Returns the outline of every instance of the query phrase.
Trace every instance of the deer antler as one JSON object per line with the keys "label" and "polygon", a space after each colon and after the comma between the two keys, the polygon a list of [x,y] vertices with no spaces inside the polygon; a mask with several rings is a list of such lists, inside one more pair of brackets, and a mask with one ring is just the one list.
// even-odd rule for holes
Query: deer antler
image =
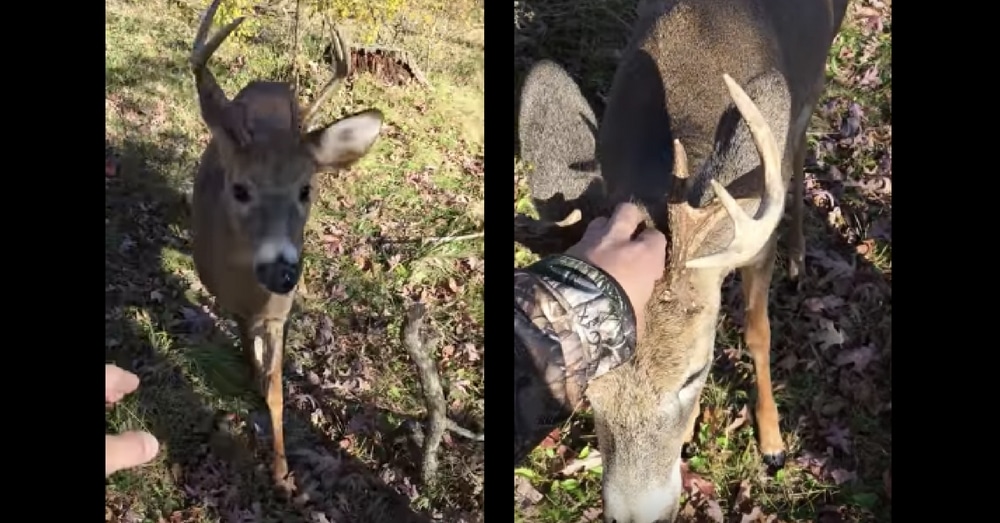
{"label": "deer antler", "polygon": [[[208,126],[217,130],[224,130],[231,133],[239,131],[239,126],[228,125],[230,116],[227,111],[230,101],[207,66],[207,62],[227,37],[244,21],[245,17],[240,17],[230,22],[214,36],[206,41],[208,33],[221,0],[213,0],[201,22],[197,31],[189,60],[195,79],[202,116]],[[243,139],[248,137],[240,135],[236,139]]]}
{"label": "deer antler", "polygon": [[302,130],[308,130],[312,125],[318,113],[319,108],[335,93],[338,86],[351,72],[350,48],[337,27],[333,25],[333,40],[331,44],[332,58],[334,65],[334,75],[321,90],[319,94],[309,106],[303,111],[302,122]]}
{"label": "deer antler", "polygon": [[514,218],[514,240],[539,255],[547,255],[563,252],[579,241],[583,234],[586,225],[582,223],[582,213],[579,209],[575,209],[563,220],[556,222],[538,220],[523,214],[516,214]]}
{"label": "deer antler", "polygon": [[[733,240],[724,250],[716,254],[686,261],[686,268],[704,268],[737,267],[747,262],[759,253],[770,238],[784,213],[785,189],[781,171],[781,155],[776,141],[765,119],[749,96],[729,75],[725,74],[723,78],[737,108],[747,123],[761,158],[764,171],[765,189],[756,218],[749,217],[722,184],[714,179],[710,181],[723,209],[711,211],[693,208],[686,202],[675,204],[671,211],[672,231],[675,241],[681,239],[683,245],[693,246],[700,243],[716,221],[727,214],[733,221]],[[675,175],[678,184],[683,184],[687,176],[687,159],[682,145],[675,139]],[[675,254],[682,254],[675,248]]]}

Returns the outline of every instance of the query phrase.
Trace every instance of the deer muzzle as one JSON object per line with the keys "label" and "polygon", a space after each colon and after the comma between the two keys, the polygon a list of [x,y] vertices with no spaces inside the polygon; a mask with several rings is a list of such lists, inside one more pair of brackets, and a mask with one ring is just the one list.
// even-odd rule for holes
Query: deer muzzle
{"label": "deer muzzle", "polygon": [[270,263],[256,265],[255,270],[255,275],[259,283],[268,290],[273,293],[284,295],[290,293],[296,286],[301,275],[301,264],[296,262],[291,262],[281,259]]}
{"label": "deer muzzle", "polygon": [[259,247],[254,258],[254,271],[258,283],[272,293],[284,295],[289,293],[295,288],[301,275],[301,259],[298,248],[286,239],[265,241]]}
{"label": "deer muzzle", "polygon": [[[653,478],[645,477],[640,481],[636,478],[617,478],[613,475],[604,477],[604,523],[672,523],[676,520],[682,488],[682,479],[678,462],[672,465],[666,478]],[[631,471],[619,471],[627,474]]]}

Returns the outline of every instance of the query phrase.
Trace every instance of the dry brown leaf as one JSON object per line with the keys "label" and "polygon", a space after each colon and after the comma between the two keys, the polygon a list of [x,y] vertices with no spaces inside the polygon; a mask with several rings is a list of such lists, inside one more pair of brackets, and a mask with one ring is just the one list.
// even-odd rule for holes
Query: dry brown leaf
{"label": "dry brown leaf", "polygon": [[600,516],[601,518],[603,510],[599,507],[591,507],[584,510],[584,511],[577,523],[592,523],[600,521]]}
{"label": "dry brown leaf", "polygon": [[716,523],[723,523],[724,519],[724,514],[722,508],[716,500],[708,498],[704,500],[704,510],[707,517],[712,521]]}
{"label": "dry brown leaf", "polygon": [[745,404],[737,413],[733,421],[726,427],[724,432],[727,436],[747,423],[748,419],[748,409]]}
{"label": "dry brown leaf", "polygon": [[843,351],[838,354],[835,360],[836,366],[843,367],[849,365],[853,365],[854,370],[858,372],[863,372],[871,362],[877,358],[877,354],[874,347],[871,344]]}
{"label": "dry brown leaf", "polygon": [[545,498],[531,483],[527,478],[515,475],[515,498],[523,508],[536,504]]}
{"label": "dry brown leaf", "polygon": [[830,471],[829,473],[836,485],[841,485],[855,479],[856,475],[854,472],[845,470],[845,469],[838,468]]}
{"label": "dry brown leaf", "polygon": [[694,494],[699,494],[708,498],[713,498],[716,494],[715,486],[712,482],[705,479],[696,473],[690,470],[689,466],[686,462],[682,462],[681,467],[681,472],[683,485],[683,489]]}
{"label": "dry brown leaf", "polygon": [[812,340],[818,343],[821,349],[826,350],[831,346],[843,344],[846,340],[844,334],[835,326],[834,322],[825,318],[819,318],[820,329],[811,335]]}

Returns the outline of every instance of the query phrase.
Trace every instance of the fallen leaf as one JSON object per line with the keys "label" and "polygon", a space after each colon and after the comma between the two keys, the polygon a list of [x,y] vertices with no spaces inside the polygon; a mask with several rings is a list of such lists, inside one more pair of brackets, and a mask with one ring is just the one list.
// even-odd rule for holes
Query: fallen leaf
{"label": "fallen leaf", "polygon": [[741,515],[740,523],[757,523],[763,515],[763,513],[759,507],[754,506],[749,513]]}
{"label": "fallen leaf", "polygon": [[559,428],[556,428],[551,431],[542,441],[539,445],[539,447],[544,449],[557,447],[561,439],[561,432]]}
{"label": "fallen leaf", "polygon": [[748,419],[748,409],[745,404],[737,413],[735,419],[726,427],[724,432],[728,435],[732,433],[732,432],[746,424]]}
{"label": "fallen leaf", "polygon": [[775,366],[779,368],[783,369],[787,371],[792,371],[798,363],[798,357],[794,354],[788,354],[780,360]]}
{"label": "fallen leaf", "polygon": [[859,373],[864,371],[865,369],[877,356],[875,349],[872,345],[863,345],[863,346],[840,352],[836,357],[835,362],[838,367],[843,367],[849,365],[853,365],[853,369]]}
{"label": "fallen leaf", "polygon": [[603,512],[601,508],[597,507],[592,507],[585,509],[581,517],[576,523],[592,523],[600,521],[600,518]]}
{"label": "fallen leaf", "polygon": [[834,322],[825,318],[819,318],[820,329],[810,335],[812,340],[819,343],[821,349],[825,350],[834,345],[842,345],[846,340],[844,334],[835,326]]}
{"label": "fallen leaf", "polygon": [[735,500],[735,504],[738,505],[751,501],[751,497],[752,491],[750,482],[747,480],[742,480],[739,485],[737,493]]}
{"label": "fallen leaf", "polygon": [[706,516],[715,523],[723,523],[724,519],[724,514],[718,502],[714,499],[704,499],[705,507],[704,507]]}
{"label": "fallen leaf", "polygon": [[681,466],[681,470],[683,489],[693,494],[697,493],[708,498],[714,497],[716,493],[714,484],[710,481],[706,480],[696,473],[690,470],[689,466],[686,462],[682,462]]}
{"label": "fallen leaf", "polygon": [[521,476],[515,475],[515,500],[518,501],[522,508],[526,508],[539,502],[544,499],[544,495],[539,492],[531,483],[528,479]]}
{"label": "fallen leaf", "polygon": [[856,478],[856,474],[854,472],[845,470],[845,469],[838,468],[830,471],[829,473],[836,485],[841,485],[850,481]]}
{"label": "fallen leaf", "polygon": [[479,352],[474,344],[470,343],[466,343],[463,348],[466,358],[471,362],[475,362],[480,360],[480,356]]}
{"label": "fallen leaf", "polygon": [[851,450],[850,430],[847,428],[835,423],[832,423],[827,426],[823,433],[826,442],[845,453],[850,454]]}
{"label": "fallen leaf", "polygon": [[803,301],[803,306],[811,312],[816,313],[826,310],[831,310],[841,307],[844,303],[843,299],[834,295],[828,295],[821,297],[812,297],[808,298]]}

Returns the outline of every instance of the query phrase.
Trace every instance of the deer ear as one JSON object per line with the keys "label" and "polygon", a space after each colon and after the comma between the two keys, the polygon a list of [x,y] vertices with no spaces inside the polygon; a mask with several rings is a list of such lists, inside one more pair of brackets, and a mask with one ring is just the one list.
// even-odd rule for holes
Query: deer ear
{"label": "deer ear", "polygon": [[379,110],[368,110],[342,119],[324,128],[309,132],[306,137],[306,141],[315,160],[320,168],[327,169],[331,168],[340,169],[349,167],[361,158],[366,155],[376,140],[381,130],[383,115]]}

